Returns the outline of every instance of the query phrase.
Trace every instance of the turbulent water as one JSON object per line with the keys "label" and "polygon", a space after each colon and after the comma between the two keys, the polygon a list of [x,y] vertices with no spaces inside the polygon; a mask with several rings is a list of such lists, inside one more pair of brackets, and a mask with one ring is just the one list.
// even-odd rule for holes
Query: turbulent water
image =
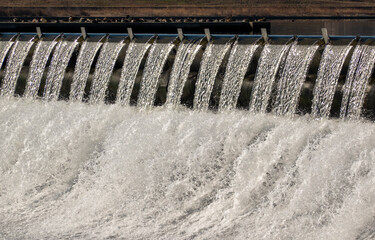
{"label": "turbulent water", "polygon": [[113,69],[120,51],[124,45],[123,41],[118,43],[114,42],[108,42],[104,43],[99,56],[98,61],[96,65],[93,81],[90,94],[90,102],[93,103],[103,102],[105,98],[105,95],[107,88],[109,82],[112,74]]}
{"label": "turbulent water", "polygon": [[219,106],[219,110],[229,110],[235,108],[237,103],[238,98],[240,94],[242,84],[247,70],[255,52],[259,46],[257,43],[245,45],[239,44],[237,40],[234,44],[231,51],[226,69],[221,92]]}
{"label": "turbulent water", "polygon": [[97,52],[102,45],[102,41],[95,42],[97,41],[92,42],[86,40],[81,46],[79,55],[76,63],[74,72],[72,86],[71,84],[70,99],[72,101],[82,101],[84,95],[84,91],[91,67],[92,63]]}
{"label": "turbulent water", "polygon": [[129,105],[132,92],[137,74],[141,63],[144,56],[151,45],[149,42],[143,43],[138,43],[134,39],[129,45],[127,49],[122,70],[116,98],[117,103],[124,105]]}
{"label": "turbulent water", "polygon": [[166,103],[167,105],[175,107],[180,104],[184,86],[188,77],[191,65],[193,62],[196,55],[201,48],[201,41],[197,39],[191,40],[185,40],[181,42],[178,48],[172,69],[168,86],[168,90],[167,94]]}
{"label": "turbulent water", "polygon": [[220,114],[193,111],[184,109],[169,111],[163,108],[155,108],[150,111],[140,111],[136,108],[117,105],[91,105],[80,103],[31,101],[23,99],[0,99],[0,219],[0,238],[5,239],[241,239],[321,239],[332,240],[373,239],[375,234],[375,125],[371,122],[355,122],[335,120],[316,121],[306,117],[290,118],[250,114],[246,111],[233,111]]}
{"label": "turbulent water", "polygon": [[38,42],[38,43],[33,55],[33,58],[30,65],[29,74],[26,82],[26,86],[24,96],[27,97],[34,98],[37,96],[41,81],[47,62],[52,51],[57,43],[56,39],[52,41],[47,41],[43,39]]}
{"label": "turbulent water", "polygon": [[141,83],[140,91],[138,96],[137,105],[141,107],[149,107],[153,106],[155,100],[155,96],[157,89],[159,78],[164,66],[170,52],[175,45],[171,42],[169,43],[154,43],[151,48],[144,68]]}
{"label": "turbulent water", "polygon": [[291,47],[289,52],[280,78],[277,84],[277,93],[275,102],[273,110],[275,114],[280,115],[291,115],[295,114],[297,107],[300,94],[302,86],[306,78],[307,72],[311,61],[315,53],[319,46],[315,44],[311,46],[305,45],[298,45],[296,41]]}
{"label": "turbulent water", "polygon": [[375,60],[375,46],[363,45],[358,45],[354,51],[350,64],[348,72],[345,83],[343,87],[343,95],[340,112],[340,117],[345,118],[358,119],[360,116],[364,99],[366,92],[367,85],[373,72]]}
{"label": "turbulent water", "polygon": [[1,91],[1,95],[5,95],[10,96],[14,95],[16,87],[16,84],[24,62],[30,49],[34,43],[34,37],[27,41],[16,41],[13,45],[6,67],[5,75],[2,81]]}
{"label": "turbulent water", "polygon": [[311,114],[315,117],[329,117],[330,112],[335,92],[342,67],[348,54],[352,47],[351,45],[343,46],[326,45],[323,54],[320,64],[314,89],[314,97],[312,107],[312,112]]}
{"label": "turbulent water", "polygon": [[48,100],[57,100],[59,96],[60,91],[67,66],[75,48],[77,47],[78,43],[77,38],[76,40],[70,41],[63,40],[58,43],[55,49],[48,71],[47,76],[44,93],[44,98]]}
{"label": "turbulent water", "polygon": [[253,113],[265,113],[271,97],[272,89],[278,73],[280,65],[284,61],[290,47],[290,45],[276,45],[266,44],[263,49],[261,55],[258,65],[257,70],[254,81],[254,84],[251,96],[250,106],[249,110]]}
{"label": "turbulent water", "polygon": [[217,44],[210,42],[207,46],[203,55],[200,68],[198,75],[196,84],[196,88],[194,98],[194,108],[198,110],[207,110],[209,106],[209,102],[214,83],[220,66],[225,56],[226,52],[230,49],[231,45],[229,42],[224,45],[222,44]]}

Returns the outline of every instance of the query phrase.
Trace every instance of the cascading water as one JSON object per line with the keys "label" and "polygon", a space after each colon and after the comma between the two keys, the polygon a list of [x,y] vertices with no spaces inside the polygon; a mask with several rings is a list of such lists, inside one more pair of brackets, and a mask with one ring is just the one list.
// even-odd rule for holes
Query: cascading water
{"label": "cascading water", "polygon": [[52,41],[48,41],[41,39],[38,43],[33,55],[33,58],[30,65],[29,75],[26,81],[26,87],[25,91],[24,96],[30,98],[34,98],[37,96],[44,70],[50,55],[53,49],[57,43],[57,38]]}
{"label": "cascading water", "polygon": [[375,46],[363,45],[358,45],[355,49],[351,60],[348,72],[345,83],[343,87],[343,95],[340,113],[340,117],[343,118],[358,119],[360,116],[368,82],[372,74],[374,68],[375,56]]}
{"label": "cascading water", "polygon": [[137,105],[144,108],[151,107],[154,103],[156,90],[157,90],[158,81],[164,65],[170,52],[174,46],[173,41],[168,43],[154,43],[151,48],[146,63],[143,73],[140,90],[138,97]]}
{"label": "cascading water", "polygon": [[65,73],[66,68],[72,55],[74,50],[78,44],[78,39],[71,40],[71,41],[63,39],[57,45],[54,52],[48,71],[47,76],[44,93],[44,98],[47,100],[57,100],[59,96],[60,91]]}
{"label": "cascading water", "polygon": [[275,114],[280,115],[288,115],[290,116],[295,114],[302,86],[304,81],[305,81],[307,72],[311,61],[315,53],[319,46],[315,44],[311,46],[305,45],[298,45],[296,41],[291,47],[289,52],[280,78],[277,84],[277,93],[275,102],[273,110]]}
{"label": "cascading water", "polygon": [[248,239],[344,240],[371,239],[375,236],[374,224],[375,200],[375,125],[371,122],[348,122],[337,120],[325,120],[318,121],[305,117],[293,119],[266,115],[250,115],[245,111],[230,111],[225,113],[199,112],[187,110],[172,111],[162,108],[155,108],[151,111],[140,111],[136,108],[117,105],[105,105],[73,104],[63,101],[47,102],[0,98],[0,225],[0,238],[5,239]]}
{"label": "cascading water", "polygon": [[212,41],[208,43],[208,44],[203,55],[199,72],[196,84],[196,88],[194,98],[194,109],[201,110],[208,110],[209,102],[215,79],[218,72],[220,66],[225,56],[231,45],[230,41],[224,44],[216,44]]}
{"label": "cascading water", "polygon": [[260,57],[254,81],[254,85],[252,91],[249,110],[253,113],[265,113],[269,102],[273,86],[281,63],[285,58],[287,54],[291,44],[280,45],[266,44],[264,47]]}
{"label": "cascading water", "polygon": [[314,89],[314,95],[311,113],[313,117],[318,118],[322,117],[326,118],[329,117],[333,99],[342,67],[348,54],[352,47],[351,45],[345,46],[334,46],[329,44],[325,46],[322,58],[319,68],[317,78]]}
{"label": "cascading water", "polygon": [[14,41],[15,36],[11,37],[9,38],[11,39],[1,39],[0,44],[0,70],[2,66],[5,58],[9,50],[12,46],[14,42],[13,39]]}
{"label": "cascading water", "polygon": [[141,63],[144,56],[151,45],[148,41],[144,43],[140,42],[138,43],[136,39],[129,44],[124,61],[119,84],[116,98],[116,102],[122,105],[129,105],[130,101],[131,94],[133,89],[135,80]]}
{"label": "cascading water", "polygon": [[238,43],[238,40],[236,40],[230,54],[223,82],[220,99],[219,106],[219,111],[232,109],[236,107],[237,101],[240,94],[242,83],[249,65],[252,59],[255,52],[259,46],[256,42],[252,44],[248,45],[249,44],[243,45]]}
{"label": "cascading water", "polygon": [[124,45],[123,40],[117,43],[115,42],[108,42],[104,43],[99,56],[98,61],[96,65],[93,81],[90,94],[90,102],[93,103],[103,102],[105,98],[105,93],[117,58],[120,52]]}
{"label": "cascading water", "polygon": [[79,55],[77,60],[73,77],[73,81],[71,86],[70,95],[70,101],[82,101],[84,95],[84,91],[89,74],[91,66],[97,52],[102,44],[101,40],[97,41],[93,40],[94,41],[88,40],[84,41],[81,47]]}
{"label": "cascading water", "polygon": [[14,95],[17,81],[22,68],[24,62],[28,54],[30,49],[34,43],[34,36],[24,37],[29,39],[20,39],[15,42],[11,51],[6,67],[5,75],[2,82],[1,91],[1,95],[12,96]]}
{"label": "cascading water", "polygon": [[[118,104],[85,104],[37,99],[0,97],[0,239],[232,239],[361,240],[375,238],[375,124],[370,121],[343,121],[339,119],[315,119],[307,115],[295,118],[257,114],[234,110],[221,112],[193,111],[183,106],[173,111],[164,107],[156,107],[146,111],[141,108],[153,105],[157,84],[169,53],[175,45],[165,40],[154,44],[148,56],[141,83],[139,108],[121,105],[128,104],[140,64],[150,44],[143,41],[130,43],[125,56],[117,98]],[[250,109],[253,113],[265,112],[275,80],[280,76],[278,88],[278,114],[292,115],[295,111],[301,87],[311,60],[318,46],[286,45],[265,44],[256,73]],[[354,50],[344,88],[343,111],[348,118],[358,118],[375,60],[375,46],[360,44]],[[243,45],[236,42],[230,54],[224,80],[222,99],[229,99],[227,104],[221,103],[221,110],[234,107],[240,84],[257,46],[253,44]],[[221,44],[210,42],[204,54],[196,86],[195,109],[207,109],[213,85],[220,65],[231,43]],[[57,42],[48,71],[45,92],[45,99],[57,99],[68,62],[78,43],[75,36]],[[318,72],[315,95],[331,95],[349,46],[338,48],[327,45]],[[116,59],[124,43],[108,41],[101,49],[93,79],[90,102],[102,101]],[[177,105],[192,61],[200,48],[199,43],[186,41],[178,49],[171,75],[169,102]],[[49,45],[38,44],[29,70],[39,78],[46,62],[37,63],[37,53],[48,58]],[[12,51],[7,60],[7,69],[14,65],[18,69],[21,65],[11,62],[20,60]],[[88,69],[89,63],[81,63],[80,69]],[[325,114],[326,108],[319,107],[319,114]],[[329,93],[322,93],[325,85]],[[0,41],[0,59],[2,53]]]}
{"label": "cascading water", "polygon": [[180,104],[181,98],[183,92],[183,88],[185,84],[189,74],[190,68],[193,62],[196,55],[201,48],[201,40],[195,39],[191,40],[185,40],[181,42],[178,48],[170,77],[167,94],[166,105],[171,106],[176,106]]}

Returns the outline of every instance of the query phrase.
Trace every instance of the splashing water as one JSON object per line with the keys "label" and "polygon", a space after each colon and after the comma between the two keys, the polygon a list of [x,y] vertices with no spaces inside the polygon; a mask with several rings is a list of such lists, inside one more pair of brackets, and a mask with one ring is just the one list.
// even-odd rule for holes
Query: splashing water
{"label": "splashing water", "polygon": [[314,95],[312,107],[312,116],[317,118],[322,117],[326,118],[329,117],[333,99],[340,74],[343,65],[348,54],[352,47],[351,45],[345,46],[340,46],[326,45],[323,54],[320,64],[319,68],[316,82],[314,88]]}
{"label": "splashing water", "polygon": [[250,103],[250,112],[255,113],[265,113],[270,99],[272,89],[281,63],[285,58],[287,54],[291,44],[285,45],[276,45],[266,44],[262,51],[258,65],[257,70],[254,81],[254,85],[252,91]]}
{"label": "splashing water", "polygon": [[34,37],[30,37],[29,41],[23,41],[17,40],[14,44],[7,62],[6,68],[5,75],[2,82],[1,95],[12,96],[14,95],[17,81],[22,68],[24,62],[28,54],[30,49],[34,43]]}
{"label": "splashing water", "polygon": [[126,54],[122,70],[116,98],[116,102],[122,105],[129,105],[131,95],[136,77],[141,63],[144,56],[151,45],[148,41],[145,43],[138,43],[133,40],[129,45]]}
{"label": "splashing water", "polygon": [[303,83],[305,81],[307,72],[311,61],[319,45],[305,46],[307,45],[298,45],[296,41],[291,47],[289,52],[279,81],[277,84],[277,93],[275,102],[273,110],[275,114],[280,115],[294,115],[297,107],[298,101]]}
{"label": "splashing water", "polygon": [[31,61],[29,73],[26,83],[26,87],[25,91],[24,96],[30,98],[34,98],[37,96],[41,81],[47,62],[51,53],[53,49],[57,43],[56,39],[52,41],[46,41],[41,39],[38,43],[34,52],[32,61]]}
{"label": "splashing water", "polygon": [[114,42],[108,42],[104,43],[99,56],[98,61],[96,65],[93,82],[92,84],[90,96],[90,102],[93,103],[104,102],[106,90],[117,58],[120,52],[124,45],[123,41],[118,43]]}
{"label": "splashing water", "polygon": [[2,66],[5,58],[9,50],[12,46],[14,42],[13,40],[15,36],[11,37],[8,41],[4,40],[0,41],[0,70]]}
{"label": "splashing water", "polygon": [[159,78],[161,73],[162,73],[163,67],[165,63],[170,52],[175,45],[172,43],[154,43],[151,48],[146,63],[142,78],[141,83],[140,91],[138,96],[137,105],[143,108],[147,108],[153,106]]}
{"label": "splashing water", "polygon": [[303,239],[352,240],[374,235],[375,191],[375,124],[367,122],[345,122],[337,120],[314,121],[305,117],[294,119],[264,115],[252,115],[242,111],[233,111],[222,114],[184,110],[170,111],[160,108],[149,111],[140,111],[135,108],[116,105],[90,105],[60,101],[47,102],[0,98],[0,234],[2,239],[189,239]]}
{"label": "splashing water", "polygon": [[193,62],[196,55],[201,48],[201,40],[195,39],[193,40],[186,40],[180,43],[174,62],[169,82],[167,96],[166,105],[171,106],[176,106],[180,104],[181,98],[183,91],[184,86],[188,77],[191,65]]}
{"label": "splashing water", "polygon": [[230,110],[236,107],[237,101],[240,94],[242,83],[249,65],[252,59],[255,52],[259,46],[259,45],[255,43],[250,45],[245,45],[239,44],[237,39],[232,48],[227,65],[220,97],[219,110]]}
{"label": "splashing water", "polygon": [[375,56],[375,46],[363,45],[358,45],[355,49],[350,63],[348,72],[345,83],[343,87],[343,95],[340,113],[340,118],[358,119],[360,116],[368,82],[372,74],[374,68]]}
{"label": "splashing water", "polygon": [[196,84],[196,88],[194,98],[194,109],[206,111],[208,109],[209,103],[210,98],[214,83],[220,66],[225,56],[231,45],[229,41],[225,45],[221,44],[215,44],[211,41],[207,46],[203,55],[199,72]]}
{"label": "splashing water", "polygon": [[96,41],[92,42],[86,40],[82,45],[80,51],[75,67],[75,69],[73,77],[73,81],[71,86],[70,97],[70,101],[82,101],[87,80],[90,70],[93,61],[97,52],[102,45],[102,41]]}
{"label": "splashing water", "polygon": [[69,41],[63,40],[58,43],[55,49],[48,71],[47,76],[44,93],[44,98],[47,100],[57,100],[59,96],[60,91],[65,73],[66,68],[72,55],[74,50],[78,44],[78,39],[72,40],[74,41]]}

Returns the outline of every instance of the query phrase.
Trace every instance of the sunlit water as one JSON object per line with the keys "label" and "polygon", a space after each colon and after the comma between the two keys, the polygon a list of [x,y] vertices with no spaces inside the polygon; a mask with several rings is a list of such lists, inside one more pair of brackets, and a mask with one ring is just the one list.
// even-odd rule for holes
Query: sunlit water
{"label": "sunlit water", "polygon": [[37,44],[32,60],[30,64],[29,74],[27,80],[26,79],[25,97],[31,98],[35,98],[37,96],[40,85],[46,65],[50,55],[52,51],[57,43],[56,39],[51,41],[40,40]]}
{"label": "sunlit water", "polygon": [[24,99],[8,99],[0,98],[0,239],[237,239],[371,239],[375,237],[375,125],[371,122],[356,122],[336,120],[313,120],[308,116],[294,118],[278,117],[270,115],[253,115],[246,111],[234,110],[220,114],[209,112],[198,112],[183,108],[171,111],[161,107],[146,111],[118,105],[93,105],[80,103],[31,101]]}

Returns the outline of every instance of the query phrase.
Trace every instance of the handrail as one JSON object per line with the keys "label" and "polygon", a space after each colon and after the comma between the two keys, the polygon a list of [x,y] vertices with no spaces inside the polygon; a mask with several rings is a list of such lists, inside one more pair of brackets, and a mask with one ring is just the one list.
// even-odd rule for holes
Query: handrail
{"label": "handrail", "polygon": [[[286,38],[290,39],[291,38],[296,38],[303,39],[307,38],[314,39],[321,39],[324,37],[321,35],[267,35],[271,39]],[[241,34],[237,35],[231,34],[211,34],[211,38],[232,38],[236,37],[241,38],[262,38],[262,35],[257,34],[252,36],[251,34],[247,35]],[[333,40],[338,39],[353,39],[357,38],[364,39],[375,39],[375,36],[365,36],[343,35],[330,35],[329,38]],[[134,37],[150,37],[154,36],[163,37],[170,37],[179,38],[177,31],[176,34],[165,34],[143,33],[134,33]],[[44,36],[56,36],[62,34],[65,36],[81,36],[81,33],[43,33]],[[21,33],[13,32],[1,32],[0,35],[18,35],[16,34],[23,35],[37,35],[37,33],[27,32],[19,32]],[[184,33],[184,38],[202,38],[206,37],[205,34],[190,34]],[[123,38],[130,36],[126,33],[108,33],[109,36],[118,37],[125,37]],[[94,36],[102,36],[107,34],[105,33],[87,33],[87,37]]]}

